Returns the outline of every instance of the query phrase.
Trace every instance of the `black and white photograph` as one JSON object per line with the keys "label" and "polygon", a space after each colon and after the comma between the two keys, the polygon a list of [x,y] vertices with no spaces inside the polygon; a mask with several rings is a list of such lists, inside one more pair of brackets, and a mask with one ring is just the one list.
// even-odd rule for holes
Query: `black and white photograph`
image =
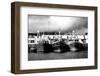
{"label": "black and white photograph", "polygon": [[36,60],[48,60],[65,59],[73,59],[88,58],[88,17],[72,16],[66,16],[50,15],[37,15],[32,14],[28,15],[28,59],[29,61]]}
{"label": "black and white photograph", "polygon": [[91,6],[72,5],[56,4],[41,3],[21,2],[15,2],[11,4],[11,52],[11,72],[16,74],[35,73],[52,72],[67,71],[82,70],[93,69],[97,69],[97,57],[98,53],[97,48],[97,32],[98,34],[97,25],[97,20],[98,22],[97,15],[97,7]]}

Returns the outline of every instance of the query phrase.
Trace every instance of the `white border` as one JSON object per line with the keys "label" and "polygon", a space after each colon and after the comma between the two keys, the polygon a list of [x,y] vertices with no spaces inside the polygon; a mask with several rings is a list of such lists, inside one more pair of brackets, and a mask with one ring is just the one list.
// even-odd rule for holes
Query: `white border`
{"label": "white border", "polygon": [[[87,66],[94,65],[94,11],[83,10],[65,9],[49,8],[33,7],[21,7],[20,10],[20,48],[21,46],[20,51],[20,68],[21,70],[34,69],[50,68],[68,67],[83,66]],[[28,45],[27,40],[28,36],[27,32],[28,34],[28,25],[27,20],[28,14],[44,15],[53,15],[68,16],[77,16],[88,17],[88,44],[89,42],[88,47],[88,58],[84,59],[70,59],[54,60],[48,60],[44,61],[46,60],[38,61],[28,61]]]}

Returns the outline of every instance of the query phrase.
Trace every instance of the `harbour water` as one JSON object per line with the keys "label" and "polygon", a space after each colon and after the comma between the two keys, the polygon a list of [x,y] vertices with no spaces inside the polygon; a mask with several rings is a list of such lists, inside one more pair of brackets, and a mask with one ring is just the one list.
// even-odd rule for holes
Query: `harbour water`
{"label": "harbour water", "polygon": [[72,52],[58,53],[53,53],[55,52],[49,53],[44,54],[46,53],[29,53],[28,58],[29,61],[34,60],[49,60],[62,59],[77,59],[84,58],[88,58],[88,53],[87,52],[89,51],[82,51],[78,52]]}

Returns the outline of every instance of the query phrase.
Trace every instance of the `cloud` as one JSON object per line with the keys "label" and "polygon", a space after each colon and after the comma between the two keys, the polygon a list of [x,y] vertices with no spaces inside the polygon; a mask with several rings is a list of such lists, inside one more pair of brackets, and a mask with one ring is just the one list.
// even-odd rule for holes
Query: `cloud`
{"label": "cloud", "polygon": [[88,18],[86,17],[75,17],[61,16],[51,16],[37,15],[29,15],[29,17],[28,21],[29,27],[28,26],[29,33],[36,33],[37,31],[38,30],[42,32],[46,32],[59,31],[59,30],[66,33],[66,32],[70,32],[74,30],[76,30],[79,34],[78,30],[80,30],[80,33],[82,29],[83,33],[85,31],[87,31],[88,25]]}

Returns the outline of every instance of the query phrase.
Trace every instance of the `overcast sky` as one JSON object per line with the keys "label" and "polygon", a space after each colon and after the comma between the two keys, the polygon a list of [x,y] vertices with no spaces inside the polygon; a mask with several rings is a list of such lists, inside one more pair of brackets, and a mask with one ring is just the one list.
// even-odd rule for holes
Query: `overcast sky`
{"label": "overcast sky", "polygon": [[59,31],[60,29],[60,31],[65,33],[72,32],[74,30],[79,34],[85,34],[83,33],[87,32],[88,26],[88,18],[86,17],[74,17],[60,16],[51,16],[37,15],[29,15],[28,18],[28,32],[31,33],[35,33],[39,30],[41,32],[53,32],[51,31],[55,32],[53,31]]}

